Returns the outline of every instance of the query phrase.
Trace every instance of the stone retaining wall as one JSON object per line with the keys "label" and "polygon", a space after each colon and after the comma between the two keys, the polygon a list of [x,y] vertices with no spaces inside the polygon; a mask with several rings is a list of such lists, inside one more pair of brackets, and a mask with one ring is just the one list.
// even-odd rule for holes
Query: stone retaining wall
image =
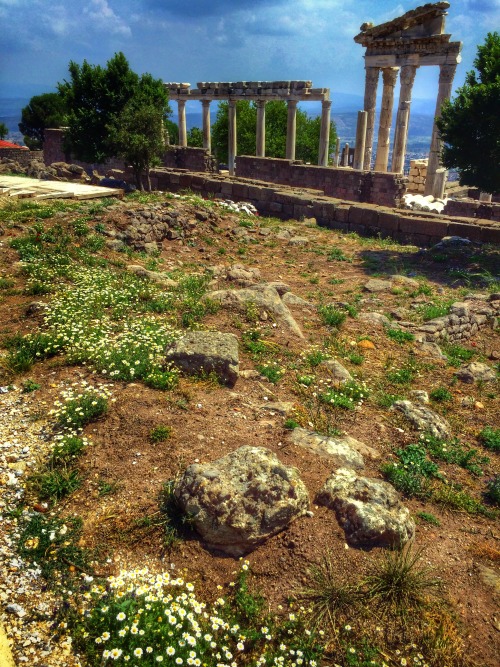
{"label": "stone retaining wall", "polygon": [[324,167],[305,164],[301,161],[275,158],[262,158],[251,156],[238,156],[236,160],[236,175],[240,178],[251,178],[266,182],[310,189],[320,190],[327,196],[359,202],[368,202],[380,205],[391,206],[399,206],[406,191],[406,179],[396,174],[388,173],[363,171],[340,167]]}
{"label": "stone retaining wall", "polygon": [[27,166],[32,160],[43,159],[43,151],[32,151],[23,149],[7,148],[0,148],[0,161],[7,160],[14,160],[23,166]]}
{"label": "stone retaining wall", "polygon": [[480,221],[476,219],[455,219],[436,214],[396,209],[370,204],[362,204],[324,196],[314,190],[288,188],[250,179],[232,178],[221,175],[197,174],[179,170],[158,169],[151,172],[152,189],[176,192],[187,188],[203,197],[212,196],[239,201],[248,201],[256,207],[260,214],[285,219],[315,218],[319,226],[367,235],[380,235],[423,247],[436,243],[444,237],[453,235],[465,237],[476,242],[500,243],[500,223],[492,221]]}
{"label": "stone retaining wall", "polygon": [[488,203],[482,202],[472,199],[467,199],[453,200],[449,199],[444,209],[444,214],[452,216],[472,218],[477,218],[500,221],[500,203]]}
{"label": "stone retaining wall", "polygon": [[215,158],[207,149],[191,147],[171,146],[165,155],[162,161],[164,167],[169,168],[175,168],[186,169],[190,171],[201,172],[209,172],[213,173],[217,172],[217,162]]}
{"label": "stone retaining wall", "polygon": [[464,302],[457,302],[451,306],[450,312],[447,316],[436,318],[419,327],[415,332],[417,336],[426,341],[438,343],[442,341],[457,343],[467,340],[476,334],[481,327],[489,326],[493,328],[497,328],[497,318],[500,314],[500,294],[492,294],[487,301],[474,299]]}

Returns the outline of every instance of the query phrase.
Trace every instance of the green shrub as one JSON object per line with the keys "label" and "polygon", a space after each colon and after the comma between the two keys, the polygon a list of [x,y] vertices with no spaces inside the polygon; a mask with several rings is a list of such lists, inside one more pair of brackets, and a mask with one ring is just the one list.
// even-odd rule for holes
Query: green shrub
{"label": "green shrub", "polygon": [[449,463],[458,465],[477,476],[481,476],[483,472],[480,465],[489,463],[488,457],[484,457],[479,455],[477,450],[463,447],[459,440],[455,438],[449,441],[445,441],[429,434],[422,436],[422,443],[433,458]]}
{"label": "green shrub", "polygon": [[40,499],[49,499],[55,502],[69,495],[81,486],[82,480],[78,471],[73,469],[54,469],[34,476],[34,485],[38,492]]}
{"label": "green shrub", "polygon": [[339,387],[330,388],[326,392],[320,393],[319,397],[322,402],[332,407],[353,410],[365,400],[369,395],[369,391],[364,383],[360,383],[354,380],[350,380],[341,384]]}
{"label": "green shrub", "polygon": [[328,252],[327,256],[327,260],[329,261],[333,261],[352,262],[352,260],[347,257],[340,248],[334,247]]}
{"label": "green shrub", "polygon": [[406,342],[414,341],[415,338],[413,334],[409,332],[399,328],[387,327],[386,332],[387,336],[398,343],[402,344]]}
{"label": "green shrub", "polygon": [[489,426],[485,426],[479,434],[478,437],[483,446],[492,451],[500,451],[500,429],[495,429]]}
{"label": "green shrub", "polygon": [[163,442],[169,439],[171,435],[171,427],[164,425],[159,425],[150,431],[150,435],[149,433],[149,438],[152,443],[158,443]]}
{"label": "green shrub", "polygon": [[469,361],[475,356],[475,352],[459,345],[452,344],[448,344],[443,346],[443,350],[448,360],[449,365],[456,367],[460,367],[464,363]]}
{"label": "green shrub", "polygon": [[56,409],[51,412],[55,417],[58,424],[64,428],[79,430],[89,423],[96,420],[107,412],[108,406],[108,394],[101,388],[85,387],[79,392],[73,387],[61,393],[63,400]]}
{"label": "green shrub", "polygon": [[284,369],[280,368],[276,362],[270,362],[266,364],[258,364],[257,367],[258,372],[264,377],[268,379],[271,383],[276,384],[280,381],[285,373]]}
{"label": "green shrub", "polygon": [[288,430],[293,430],[298,427],[300,426],[299,423],[292,418],[287,418],[284,423],[284,428]]}
{"label": "green shrub", "polygon": [[464,490],[457,484],[443,484],[433,490],[431,498],[433,502],[435,502],[451,510],[465,512],[474,515],[480,514],[490,518],[496,518],[496,513],[490,510]]}
{"label": "green shrub", "polygon": [[57,441],[53,448],[49,460],[49,462],[52,467],[65,466],[81,455],[88,443],[87,439],[72,435],[65,435]]}
{"label": "green shrub", "polygon": [[450,401],[454,398],[452,394],[446,387],[440,387],[435,389],[430,392],[429,396],[433,401],[440,402],[445,402]]}
{"label": "green shrub", "polygon": [[40,389],[41,385],[30,379],[26,379],[22,384],[22,393],[30,393],[39,389]]}
{"label": "green shrub", "polygon": [[488,480],[487,485],[487,490],[485,495],[488,500],[496,505],[500,505],[500,475],[498,472],[494,477]]}
{"label": "green shrub", "polygon": [[417,513],[417,517],[418,517],[424,521],[438,527],[441,525],[440,521],[431,513],[422,511]]}
{"label": "green shrub", "polygon": [[410,497],[415,496],[424,496],[428,494],[429,488],[429,479],[439,476],[438,466],[428,458],[424,447],[416,444],[410,444],[404,449],[397,450],[396,455],[399,460],[399,463],[388,463],[383,465],[381,469],[384,475],[395,487],[398,490]]}

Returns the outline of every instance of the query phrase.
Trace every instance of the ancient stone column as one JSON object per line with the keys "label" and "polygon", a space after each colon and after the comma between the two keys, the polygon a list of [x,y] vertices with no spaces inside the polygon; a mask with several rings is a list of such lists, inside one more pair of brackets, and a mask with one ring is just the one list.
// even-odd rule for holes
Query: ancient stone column
{"label": "ancient stone column", "polygon": [[329,148],[330,122],[330,111],[332,102],[329,100],[322,100],[322,110],[319,145],[319,155],[318,164],[321,166],[328,166]]}
{"label": "ancient stone column", "polygon": [[370,170],[371,166],[371,161],[373,146],[373,141],[376,105],[376,98],[380,67],[366,67],[365,89],[364,102],[364,109],[367,113],[367,125],[365,143],[365,153],[363,166],[364,170]]}
{"label": "ancient stone column", "polygon": [[178,135],[179,133],[178,142],[179,146],[187,146],[187,136],[186,119],[185,108],[186,100],[178,100]]}
{"label": "ancient stone column", "polygon": [[392,118],[394,94],[394,89],[397,79],[399,68],[394,67],[382,68],[383,80],[383,91],[382,102],[379,125],[377,151],[374,170],[383,172],[387,172],[390,141],[390,131],[392,122]]}
{"label": "ancient stone column", "polygon": [[202,100],[202,112],[203,144],[203,148],[211,152],[211,133],[210,110],[210,100]]}
{"label": "ancient stone column", "polygon": [[296,124],[297,100],[288,100],[287,103],[288,110],[287,123],[286,152],[286,159],[295,160],[296,138]]}
{"label": "ancient stone column", "polygon": [[335,150],[334,159],[334,165],[336,168],[339,164],[340,152],[340,139],[341,138],[337,137]]}
{"label": "ancient stone column", "polygon": [[256,157],[265,157],[265,140],[266,136],[265,123],[265,112],[266,100],[256,100],[257,114],[256,137]]}
{"label": "ancient stone column", "polygon": [[228,117],[229,121],[228,130],[228,165],[229,173],[232,177],[235,172],[235,160],[237,148],[237,135],[236,112],[236,101],[232,100],[229,100]]}
{"label": "ancient stone column", "polygon": [[403,173],[407,142],[412,91],[417,66],[413,65],[405,65],[401,67],[400,80],[400,92],[394,139],[391,171],[397,173]]}
{"label": "ancient stone column", "polygon": [[349,167],[349,145],[350,144],[346,143],[342,152],[341,165],[341,166],[345,167]]}
{"label": "ancient stone column", "polygon": [[[442,141],[440,140],[438,130],[435,122],[434,122],[427,172],[425,191],[425,195],[431,195],[435,196],[434,180],[437,169],[440,163],[440,155],[442,148]],[[456,63],[449,65],[440,65],[440,69],[438,93],[435,114],[435,119],[441,115],[441,107],[444,101],[450,99],[452,89],[452,85],[456,69]]]}
{"label": "ancient stone column", "polygon": [[356,134],[355,150],[353,164],[353,169],[362,170],[364,161],[367,120],[368,113],[365,111],[358,111]]}

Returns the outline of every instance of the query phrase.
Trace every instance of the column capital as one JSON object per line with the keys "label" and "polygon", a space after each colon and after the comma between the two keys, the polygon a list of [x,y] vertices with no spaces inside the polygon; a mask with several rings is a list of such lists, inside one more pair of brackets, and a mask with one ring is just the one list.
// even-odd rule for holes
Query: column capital
{"label": "column capital", "polygon": [[330,100],[323,100],[322,103],[322,109],[326,110],[331,109],[332,101]]}
{"label": "column capital", "polygon": [[267,100],[262,99],[258,99],[254,101],[257,108],[264,108],[267,102]]}
{"label": "column capital", "polygon": [[287,106],[290,108],[295,108],[297,105],[297,100],[287,100]]}
{"label": "column capital", "polygon": [[382,69],[383,81],[383,86],[389,86],[394,87],[396,83],[399,71],[399,67],[387,67]]}
{"label": "column capital", "polygon": [[377,66],[366,66],[365,69],[365,73],[366,81],[374,82],[378,82],[379,73],[381,68]]}
{"label": "column capital", "polygon": [[202,102],[202,107],[207,108],[210,106],[211,100],[205,99],[203,99]]}
{"label": "column capital", "polygon": [[446,83],[451,84],[453,81],[455,75],[457,64],[441,64],[440,67],[439,79],[439,83]]}
{"label": "column capital", "polygon": [[412,86],[415,78],[416,72],[418,66],[409,64],[410,65],[402,65],[400,72],[400,80],[402,85]]}

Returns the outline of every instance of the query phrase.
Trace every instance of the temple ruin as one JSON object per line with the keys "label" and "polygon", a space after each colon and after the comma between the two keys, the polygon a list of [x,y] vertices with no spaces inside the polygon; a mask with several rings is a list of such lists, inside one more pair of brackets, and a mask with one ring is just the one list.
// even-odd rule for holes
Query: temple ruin
{"label": "temple ruin", "polygon": [[[375,26],[366,23],[361,26],[361,31],[353,40],[366,48],[364,59],[366,74],[364,105],[366,128],[357,138],[357,146],[364,146],[363,170],[371,169],[375,124],[376,98],[379,79],[382,70],[383,91],[374,171],[388,171],[389,141],[393,109],[394,89],[399,74],[400,90],[394,140],[391,171],[395,173],[403,172],[408,133],[412,90],[417,69],[421,66],[439,66],[439,82],[436,104],[435,117],[439,117],[442,104],[451,97],[453,81],[457,65],[461,60],[460,52],[463,43],[450,41],[451,34],[445,34],[445,19],[449,2],[440,2],[419,7],[391,21]],[[437,128],[434,122],[428,166],[425,194],[441,198],[444,192],[446,172],[439,168],[439,158],[442,147]]]}
{"label": "temple ruin", "polygon": [[202,117],[203,147],[211,151],[210,114],[210,102],[215,101],[228,101],[229,107],[228,166],[230,175],[234,175],[237,150],[237,142],[236,138],[237,128],[236,101],[241,100],[254,101],[257,108],[256,157],[265,157],[265,106],[268,101],[277,100],[286,101],[288,110],[286,144],[286,159],[295,160],[296,132],[296,115],[298,102],[311,101],[320,101],[322,105],[322,116],[319,146],[319,166],[328,165],[329,145],[330,111],[331,105],[329,88],[312,88],[312,81],[255,81],[241,82],[205,82],[197,83],[197,89],[191,89],[190,83],[164,83],[170,98],[178,103],[179,145],[187,147],[187,133],[185,107],[186,101],[194,100],[201,101],[203,112]]}

